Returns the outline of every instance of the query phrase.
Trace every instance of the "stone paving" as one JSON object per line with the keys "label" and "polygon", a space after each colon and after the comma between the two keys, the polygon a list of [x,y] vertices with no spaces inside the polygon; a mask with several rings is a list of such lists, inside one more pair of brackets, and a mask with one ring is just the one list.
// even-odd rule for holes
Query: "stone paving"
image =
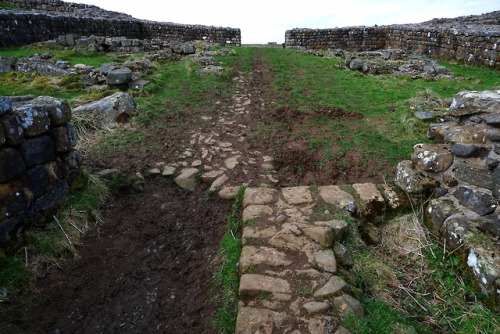
{"label": "stone paving", "polygon": [[242,219],[243,225],[240,267],[239,307],[236,329],[236,334],[265,333],[288,333],[292,334],[307,333],[315,334],[332,333],[350,333],[340,325],[342,316],[349,312],[360,318],[364,316],[362,304],[358,301],[362,295],[362,291],[344,280],[343,274],[349,271],[353,264],[350,252],[343,243],[349,229],[348,222],[340,219],[323,219],[332,217],[333,211],[344,212],[344,216],[385,202],[384,197],[374,184],[358,184],[353,185],[354,195],[347,192],[336,186],[309,187],[303,186],[279,189],[265,188],[247,188],[244,195]]}

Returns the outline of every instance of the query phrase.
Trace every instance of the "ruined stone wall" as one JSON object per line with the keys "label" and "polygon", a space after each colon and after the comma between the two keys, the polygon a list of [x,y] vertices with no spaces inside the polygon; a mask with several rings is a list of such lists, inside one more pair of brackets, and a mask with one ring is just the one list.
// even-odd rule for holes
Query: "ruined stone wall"
{"label": "ruined stone wall", "polygon": [[43,1],[11,0],[5,1],[21,8],[20,10],[0,10],[0,47],[24,45],[54,39],[61,35],[74,34],[85,36],[95,35],[100,36],[146,39],[159,38],[166,40],[183,42],[197,40],[203,40],[224,45],[228,44],[239,46],[241,42],[241,29],[195,25],[186,25],[139,20],[127,15],[103,10],[97,7],[56,1],[43,0]]}
{"label": "ruined stone wall", "polygon": [[18,236],[32,224],[50,218],[67,199],[72,181],[79,175],[79,168],[81,161],[81,154],[73,148],[76,144],[75,130],[69,122],[71,118],[71,110],[67,101],[48,97],[31,98],[26,100],[0,97],[0,246],[3,246]]}
{"label": "ruined stone wall", "polygon": [[[486,65],[500,69],[500,25],[461,25],[457,28],[452,24],[442,24],[438,23],[414,25],[396,25],[376,27],[354,27],[334,29],[293,29],[286,32],[285,41],[286,47],[291,48],[304,47],[308,49],[319,49],[338,48],[350,51],[370,51],[391,48],[399,48],[406,49],[433,57],[445,59],[454,59],[470,63]],[[487,22],[497,23],[495,20]]]}

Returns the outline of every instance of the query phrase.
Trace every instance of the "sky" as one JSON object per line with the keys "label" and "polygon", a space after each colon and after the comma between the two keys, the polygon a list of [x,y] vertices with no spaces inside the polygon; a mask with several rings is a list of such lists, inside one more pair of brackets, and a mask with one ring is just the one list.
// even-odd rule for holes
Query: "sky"
{"label": "sky", "polygon": [[284,42],[285,31],[294,28],[330,28],[352,26],[367,26],[424,22],[434,18],[449,18],[467,15],[475,15],[500,10],[500,3],[496,0],[306,0],[301,1],[291,0],[258,0],[246,1],[224,0],[177,0],[171,1],[149,0],[72,0],[76,2],[95,5],[105,9],[125,13],[137,18],[165,22],[241,28],[242,44],[264,44],[268,42]]}

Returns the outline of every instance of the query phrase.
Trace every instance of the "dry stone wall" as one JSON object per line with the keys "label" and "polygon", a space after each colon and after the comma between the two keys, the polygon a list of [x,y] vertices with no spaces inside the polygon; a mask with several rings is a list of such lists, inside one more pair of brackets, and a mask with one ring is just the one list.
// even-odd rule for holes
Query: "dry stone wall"
{"label": "dry stone wall", "polygon": [[184,41],[202,40],[223,45],[229,44],[239,46],[241,42],[241,29],[198,25],[186,25],[140,20],[124,14],[106,11],[97,7],[58,1],[27,1],[11,0],[4,1],[20,8],[19,10],[0,10],[0,47],[25,45],[57,38],[59,35],[75,34],[83,36],[88,36],[92,35],[114,37],[124,37],[138,39],[149,39],[160,38],[164,40],[186,42]]}
{"label": "dry stone wall", "polygon": [[353,27],[333,29],[294,29],[286,31],[285,40],[286,47],[291,48],[324,49],[336,48],[359,52],[386,49],[404,49],[433,57],[445,59],[454,59],[470,63],[486,65],[500,69],[500,10],[483,16],[477,16],[448,20],[436,20],[420,24],[365,27]]}
{"label": "dry stone wall", "polygon": [[32,224],[52,216],[60,206],[67,198],[72,182],[77,178],[82,157],[79,151],[75,150],[76,140],[75,130],[69,122],[71,118],[71,110],[67,101],[48,97],[38,97],[14,98],[0,97],[0,246],[4,246],[18,236]]}

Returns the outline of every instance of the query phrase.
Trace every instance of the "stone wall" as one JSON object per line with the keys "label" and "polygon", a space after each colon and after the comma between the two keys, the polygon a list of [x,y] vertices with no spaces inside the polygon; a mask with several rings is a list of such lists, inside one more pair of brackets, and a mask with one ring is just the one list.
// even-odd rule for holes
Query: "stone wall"
{"label": "stone wall", "polygon": [[74,147],[76,143],[75,129],[69,122],[71,118],[71,110],[67,101],[50,97],[26,98],[14,98],[0,97],[0,246],[4,246],[19,235],[32,224],[39,222],[51,217],[67,198],[72,182],[79,174],[79,168],[81,161],[81,155]]}
{"label": "stone wall", "polygon": [[441,117],[445,122],[430,124],[428,136],[436,142],[435,144],[419,144],[415,145],[411,160],[401,162],[397,169],[396,183],[408,194],[424,194],[429,188],[433,189],[433,198],[428,206],[426,223],[432,233],[444,240],[447,250],[461,256],[470,268],[480,287],[490,298],[490,302],[497,307],[500,305],[500,250],[498,246],[500,239],[500,211],[499,207],[500,189],[500,91],[469,92],[465,91],[456,95],[446,114]]}
{"label": "stone wall", "polygon": [[320,49],[337,48],[352,51],[369,51],[394,48],[405,49],[433,57],[445,59],[454,59],[470,63],[486,65],[500,69],[500,11],[481,16],[482,20],[477,17],[470,17],[452,20],[436,20],[426,23],[411,25],[395,25],[375,27],[353,27],[334,29],[294,29],[286,31],[285,40],[286,47],[291,48],[304,47],[308,49]]}
{"label": "stone wall", "polygon": [[229,44],[239,46],[241,42],[241,29],[220,27],[195,25],[186,25],[140,20],[124,14],[106,11],[94,6],[83,5],[52,0],[37,1],[17,0],[3,1],[22,8],[18,10],[0,10],[0,47],[25,45],[57,38],[59,35],[74,34],[85,36],[92,35],[114,37],[122,37],[141,39],[147,39],[160,38],[164,40],[186,42],[184,41],[202,40],[223,45]]}

